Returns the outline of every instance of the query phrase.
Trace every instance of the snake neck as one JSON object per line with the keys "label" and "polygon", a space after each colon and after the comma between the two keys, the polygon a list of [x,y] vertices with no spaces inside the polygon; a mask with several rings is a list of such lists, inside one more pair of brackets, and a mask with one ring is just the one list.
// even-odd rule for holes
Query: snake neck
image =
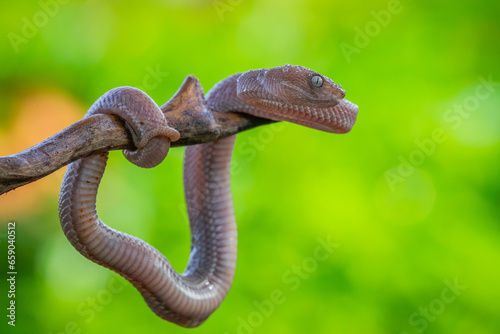
{"label": "snake neck", "polygon": [[244,73],[237,73],[217,83],[206,95],[206,100],[210,109],[221,113],[232,112],[238,112],[249,113],[255,110],[256,108],[250,105],[238,97],[237,90],[237,79]]}

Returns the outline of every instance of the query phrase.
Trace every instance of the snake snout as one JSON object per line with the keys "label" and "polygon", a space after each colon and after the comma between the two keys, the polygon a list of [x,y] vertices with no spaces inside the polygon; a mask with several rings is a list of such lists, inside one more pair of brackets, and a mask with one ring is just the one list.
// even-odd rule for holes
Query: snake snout
{"label": "snake snout", "polygon": [[345,91],[340,84],[333,84],[333,85],[329,87],[325,87],[325,91],[326,91],[328,95],[332,96],[337,102],[339,102],[344,99],[345,95]]}

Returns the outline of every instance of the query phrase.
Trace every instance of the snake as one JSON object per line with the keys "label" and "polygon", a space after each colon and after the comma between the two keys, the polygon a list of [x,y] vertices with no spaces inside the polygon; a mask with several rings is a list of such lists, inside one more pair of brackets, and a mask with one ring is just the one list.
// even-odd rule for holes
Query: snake
{"label": "snake", "polygon": [[[85,157],[69,164],[62,183],[59,201],[59,217],[64,234],[75,249],[88,259],[117,273],[126,279],[140,292],[146,303],[157,316],[183,327],[198,327],[222,304],[232,284],[236,267],[237,245],[237,232],[230,183],[230,168],[236,134],[210,142],[186,147],[183,165],[184,192],[190,225],[191,244],[188,262],[184,272],[178,273],[165,256],[145,241],[111,228],[102,222],[96,213],[96,196],[108,159],[108,152]],[[358,106],[345,99],[345,90],[328,77],[302,66],[285,65],[277,67],[253,70],[235,74],[217,83],[204,97],[211,111],[244,113],[276,121],[286,121],[331,133],[345,133],[350,131],[357,118]],[[125,157],[136,166],[151,168],[162,162],[168,154],[170,143],[179,139],[179,132],[169,126],[160,108],[147,94],[134,87],[118,87],[107,92],[91,105],[84,118],[99,114],[115,115],[123,120],[132,137],[134,149],[123,150]]]}

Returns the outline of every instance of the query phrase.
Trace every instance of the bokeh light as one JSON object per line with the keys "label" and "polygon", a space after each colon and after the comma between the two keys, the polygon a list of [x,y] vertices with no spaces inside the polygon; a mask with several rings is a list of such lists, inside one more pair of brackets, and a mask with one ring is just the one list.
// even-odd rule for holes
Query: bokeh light
{"label": "bokeh light", "polygon": [[[339,82],[347,92],[346,98],[360,106],[358,120],[350,134],[332,135],[290,124],[273,125],[240,133],[235,148],[232,187],[239,234],[237,271],[232,289],[220,308],[199,328],[187,330],[155,317],[132,285],[114,273],[81,257],[64,237],[57,218],[58,194],[64,170],[0,197],[0,254],[6,257],[7,222],[17,221],[17,320],[15,329],[5,323],[7,282],[0,285],[1,333],[188,333],[410,333],[500,333],[500,208],[500,66],[500,4],[490,1],[418,1],[194,0],[96,1],[33,0],[0,4],[0,43],[0,156],[14,154],[60,131],[82,117],[86,109],[104,92],[119,86],[138,86],[161,105],[170,98],[189,73],[198,77],[206,92],[218,81],[234,73],[290,63],[309,67]],[[165,254],[179,272],[187,263],[190,239],[182,188],[182,148],[172,149],[164,163],[152,170],[142,170],[128,163],[120,152],[112,152],[97,200],[101,219],[112,227],[144,239]],[[314,250],[329,240],[335,245],[323,260],[314,257]],[[6,275],[5,258],[0,258],[2,275]]]}

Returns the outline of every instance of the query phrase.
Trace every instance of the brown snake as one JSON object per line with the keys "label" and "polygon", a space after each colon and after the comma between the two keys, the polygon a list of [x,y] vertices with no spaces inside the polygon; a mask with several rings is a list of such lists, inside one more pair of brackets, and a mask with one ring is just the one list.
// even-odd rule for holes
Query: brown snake
{"label": "brown snake", "polygon": [[[151,309],[162,318],[185,327],[194,327],[202,324],[224,299],[232,283],[236,265],[237,234],[230,187],[230,163],[236,135],[208,143],[186,147],[184,165],[184,185],[191,232],[191,250],[187,267],[182,274],[177,273],[166,258],[152,246],[139,239],[108,227],[97,217],[96,206],[97,190],[106,165],[107,153],[86,157],[70,164],[65,175],[60,193],[59,210],[61,225],[68,240],[85,257],[122,275],[137,288]],[[344,99],[345,91],[329,78],[301,66],[284,65],[280,67],[256,70],[236,74],[218,83],[205,97],[210,109],[222,112],[241,112],[278,121],[288,121],[328,132],[343,133],[349,132],[356,120],[358,107]],[[136,147],[135,151],[123,150],[128,160],[141,167],[154,167],[166,157],[171,143],[179,138],[179,133],[167,125],[166,120],[158,106],[143,92],[135,88],[121,87],[109,91],[92,105],[85,117],[100,113],[114,114],[122,118],[131,132]]]}

